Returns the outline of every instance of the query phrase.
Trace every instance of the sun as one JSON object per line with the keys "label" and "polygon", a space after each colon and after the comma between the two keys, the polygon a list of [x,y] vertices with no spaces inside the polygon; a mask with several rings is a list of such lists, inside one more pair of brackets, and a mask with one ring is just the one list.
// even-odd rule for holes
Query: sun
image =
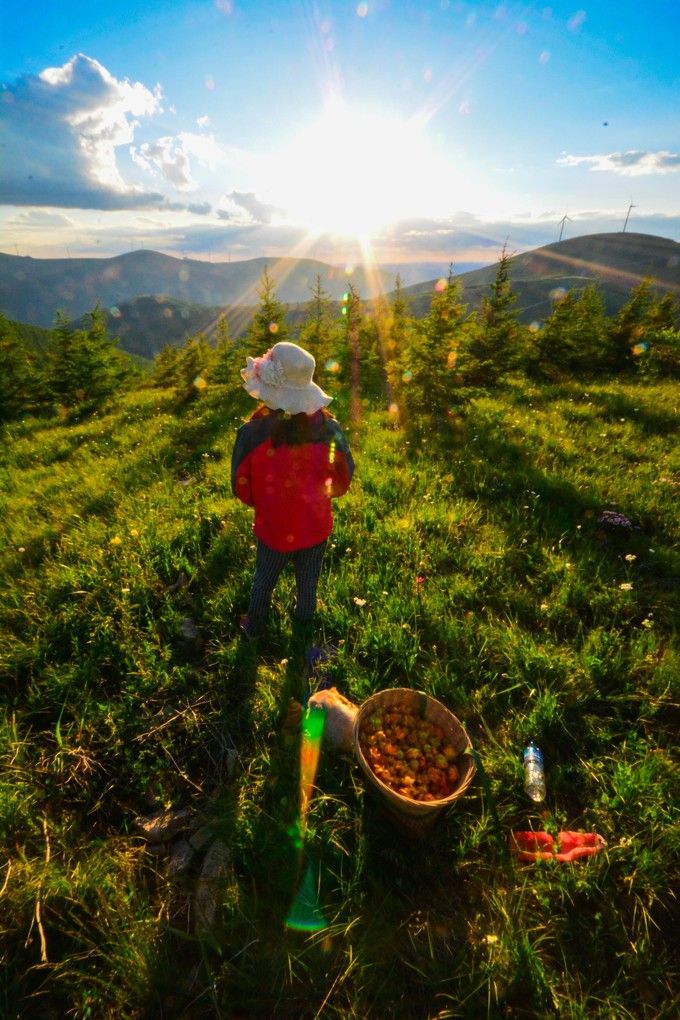
{"label": "sun", "polygon": [[328,104],[322,118],[300,130],[280,155],[280,162],[276,169],[276,182],[281,204],[290,219],[303,225],[313,234],[329,234],[368,239],[388,223],[417,214],[432,187],[445,187],[440,163],[420,124],[378,111],[353,109],[338,101]]}

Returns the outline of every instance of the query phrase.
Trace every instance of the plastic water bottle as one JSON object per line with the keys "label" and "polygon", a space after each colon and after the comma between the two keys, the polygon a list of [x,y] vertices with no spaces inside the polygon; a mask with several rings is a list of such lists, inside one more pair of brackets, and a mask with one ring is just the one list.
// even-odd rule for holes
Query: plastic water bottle
{"label": "plastic water bottle", "polygon": [[534,802],[539,803],[545,799],[546,791],[543,756],[541,751],[531,740],[523,752],[524,768],[524,788],[526,793]]}

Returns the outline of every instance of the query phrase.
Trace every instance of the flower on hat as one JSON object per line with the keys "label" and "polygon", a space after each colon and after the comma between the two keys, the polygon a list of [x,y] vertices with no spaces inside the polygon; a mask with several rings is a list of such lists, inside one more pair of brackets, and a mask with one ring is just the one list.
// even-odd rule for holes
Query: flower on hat
{"label": "flower on hat", "polygon": [[284,366],[273,359],[273,355],[271,349],[261,358],[256,359],[256,374],[259,379],[267,385],[276,387],[284,385],[286,377]]}

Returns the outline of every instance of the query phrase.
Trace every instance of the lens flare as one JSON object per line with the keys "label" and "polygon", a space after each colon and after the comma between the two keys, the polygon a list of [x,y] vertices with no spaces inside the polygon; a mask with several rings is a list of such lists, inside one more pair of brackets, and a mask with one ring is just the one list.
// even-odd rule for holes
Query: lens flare
{"label": "lens flare", "polygon": [[[307,707],[302,718],[302,730],[300,750],[300,813],[298,822],[289,830],[294,846],[301,854],[303,850],[308,808],[312,794],[318,766],[326,717],[325,708],[318,706]],[[308,863],[302,882],[296,894],[285,922],[286,926],[295,930],[318,931],[328,926],[318,901],[318,892],[311,863]]]}

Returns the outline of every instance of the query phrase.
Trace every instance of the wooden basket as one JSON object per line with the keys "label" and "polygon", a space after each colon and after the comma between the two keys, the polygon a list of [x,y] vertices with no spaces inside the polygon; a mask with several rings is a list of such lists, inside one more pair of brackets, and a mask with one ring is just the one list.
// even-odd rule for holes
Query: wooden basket
{"label": "wooden basket", "polygon": [[[463,795],[472,782],[476,771],[471,752],[471,745],[465,729],[452,712],[436,699],[422,692],[407,688],[393,688],[380,691],[370,697],[360,706],[354,726],[354,744],[356,757],[363,772],[369,789],[375,793],[389,815],[406,835],[421,838],[428,832],[444,811]],[[378,708],[408,710],[440,728],[445,732],[446,740],[458,754],[456,764],[461,775],[449,797],[427,802],[413,800],[402,795],[381,781],[373,771],[361,748],[359,737],[363,721]]]}

